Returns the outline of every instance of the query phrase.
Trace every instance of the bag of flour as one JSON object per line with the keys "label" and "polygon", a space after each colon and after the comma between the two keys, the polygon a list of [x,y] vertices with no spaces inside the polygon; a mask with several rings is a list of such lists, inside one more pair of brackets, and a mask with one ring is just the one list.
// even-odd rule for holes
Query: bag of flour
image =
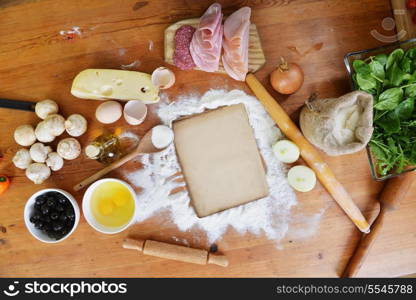
{"label": "bag of flour", "polygon": [[356,152],[364,148],[370,140],[373,130],[373,98],[370,94],[360,91],[355,91],[337,98],[320,99],[307,101],[300,114],[300,127],[305,137],[314,145],[322,150],[329,155],[335,156],[344,154],[348,154]]}

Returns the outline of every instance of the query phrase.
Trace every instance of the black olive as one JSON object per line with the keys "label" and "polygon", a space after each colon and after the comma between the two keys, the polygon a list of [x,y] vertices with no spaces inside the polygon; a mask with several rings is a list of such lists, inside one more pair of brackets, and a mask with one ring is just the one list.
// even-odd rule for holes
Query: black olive
{"label": "black olive", "polygon": [[51,221],[51,220],[50,216],[46,215],[47,216],[43,216],[41,219],[42,221],[46,223],[50,223]]}
{"label": "black olive", "polygon": [[38,196],[35,200],[35,204],[37,205],[41,205],[44,204],[45,200],[45,198],[41,195],[42,196]]}
{"label": "black olive", "polygon": [[53,229],[54,231],[58,231],[63,230],[61,229],[65,226],[64,225],[63,223],[58,221],[59,222],[53,222]]}
{"label": "black olive", "polygon": [[35,222],[35,228],[40,229],[42,229],[44,227],[44,223],[41,221],[39,220]]}
{"label": "black olive", "polygon": [[41,219],[41,213],[37,211],[36,211],[32,214],[31,219],[34,219],[32,220],[36,221]]}
{"label": "black olive", "polygon": [[50,218],[53,220],[57,220],[59,217],[59,213],[55,211],[52,211],[50,214]]}
{"label": "black olive", "polygon": [[56,202],[54,198],[50,197],[49,197],[46,202],[46,204],[50,207],[54,207],[56,204]]}
{"label": "black olive", "polygon": [[62,237],[68,234],[70,230],[71,229],[69,229],[65,227],[63,229],[59,231],[59,233]]}
{"label": "black olive", "polygon": [[34,206],[34,210],[36,211],[40,211],[41,207],[41,204],[39,204],[35,203]]}
{"label": "black olive", "polygon": [[65,211],[66,215],[70,220],[75,219],[75,213],[73,208],[72,207],[68,207]]}
{"label": "black olive", "polygon": [[43,204],[41,208],[41,211],[43,215],[45,215],[49,214],[49,212],[50,210],[48,205],[47,204]]}
{"label": "black olive", "polygon": [[60,212],[64,211],[64,207],[62,205],[58,204],[57,203],[56,207],[55,207],[58,212]]}
{"label": "black olive", "polygon": [[65,222],[69,219],[68,218],[65,213],[64,213],[60,215],[59,218],[60,221]]}

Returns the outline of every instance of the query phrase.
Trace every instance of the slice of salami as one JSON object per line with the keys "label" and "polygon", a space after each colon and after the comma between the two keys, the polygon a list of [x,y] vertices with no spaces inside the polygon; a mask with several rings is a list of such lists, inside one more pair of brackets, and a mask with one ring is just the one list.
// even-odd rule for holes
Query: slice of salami
{"label": "slice of salami", "polygon": [[194,33],[196,29],[189,25],[183,25],[176,30],[175,37],[175,49],[173,59],[174,65],[183,70],[187,70],[192,69],[196,66],[193,60],[189,49],[192,38]]}

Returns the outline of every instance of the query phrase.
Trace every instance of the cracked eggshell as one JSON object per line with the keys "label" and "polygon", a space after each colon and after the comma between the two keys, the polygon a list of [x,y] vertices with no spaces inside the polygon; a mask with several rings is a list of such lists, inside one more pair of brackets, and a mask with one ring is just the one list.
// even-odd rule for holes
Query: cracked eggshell
{"label": "cracked eggshell", "polygon": [[49,129],[49,125],[44,121],[41,121],[36,127],[35,131],[35,135],[38,141],[42,142],[43,143],[47,143],[52,142],[55,138],[55,137],[51,132]]}
{"label": "cracked eggshell", "polygon": [[131,125],[138,125],[142,123],[145,119],[147,115],[147,107],[143,102],[135,100],[130,101],[125,104],[124,108],[124,117],[127,122]]}
{"label": "cracked eggshell", "polygon": [[33,161],[40,163],[44,163],[47,157],[47,156],[52,150],[50,146],[46,146],[41,143],[38,142],[38,143],[33,144],[30,148],[29,152],[31,157]]}
{"label": "cracked eggshell", "polygon": [[120,118],[122,114],[122,108],[121,104],[116,101],[106,101],[98,106],[95,113],[96,119],[100,122],[104,124],[110,124],[115,122],[120,119]]}
{"label": "cracked eggshell", "polygon": [[35,107],[35,112],[38,117],[42,119],[45,119],[48,115],[52,114],[56,114],[58,112],[59,108],[56,102],[52,100],[48,99],[45,99],[45,100],[38,102],[37,103]]}
{"label": "cracked eggshell", "polygon": [[56,152],[52,152],[48,154],[48,156],[46,160],[46,164],[52,171],[56,171],[60,170],[63,166],[64,165],[64,161],[62,157]]}
{"label": "cracked eggshell", "polygon": [[14,164],[17,168],[24,169],[26,169],[32,162],[32,158],[31,158],[29,150],[23,148],[17,151],[12,160]]}
{"label": "cracked eggshell", "polygon": [[73,114],[69,116],[65,122],[65,128],[68,134],[74,137],[76,137],[80,136],[86,132],[87,128],[87,121],[82,115],[78,114]]}
{"label": "cracked eggshell", "polygon": [[81,146],[79,142],[74,138],[65,138],[58,143],[57,149],[57,153],[63,158],[67,160],[71,160],[75,159],[80,155],[81,151]]}
{"label": "cracked eggshell", "polygon": [[160,88],[161,89],[167,89],[171,87],[175,82],[175,74],[169,69],[165,67],[159,67],[153,71],[151,78],[153,85]]}
{"label": "cracked eggshell", "polygon": [[27,178],[34,182],[36,184],[42,184],[46,179],[50,177],[51,173],[51,171],[49,167],[48,167],[43,163],[32,163],[26,170],[26,174]]}
{"label": "cracked eggshell", "polygon": [[29,146],[36,142],[36,138],[35,131],[32,125],[22,125],[18,127],[17,127],[14,132],[14,138],[16,142],[17,143],[22,146]]}
{"label": "cracked eggshell", "polygon": [[58,136],[62,134],[65,130],[65,120],[62,115],[57,114],[53,114],[46,117],[46,118],[43,122],[47,123],[46,124],[45,127],[49,130],[50,134],[54,136]]}

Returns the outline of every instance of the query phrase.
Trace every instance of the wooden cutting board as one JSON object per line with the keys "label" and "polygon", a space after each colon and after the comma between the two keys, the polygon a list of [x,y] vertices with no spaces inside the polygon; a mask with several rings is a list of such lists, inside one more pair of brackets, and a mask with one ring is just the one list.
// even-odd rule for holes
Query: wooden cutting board
{"label": "wooden cutting board", "polygon": [[416,25],[412,21],[412,15],[416,13],[416,10],[408,10],[406,7],[406,0],[391,0],[392,7],[396,25],[396,29],[399,39],[403,41],[411,38],[416,37]]}
{"label": "wooden cutting board", "polygon": [[[264,53],[261,44],[260,38],[255,24],[250,24],[249,42],[248,65],[249,72],[254,72],[260,69],[264,65],[266,61]],[[177,29],[183,25],[190,25],[196,28],[199,23],[199,18],[194,18],[192,19],[186,19],[178,22],[171,25],[165,30],[164,37],[164,60],[168,63],[173,64],[173,57],[175,46],[174,40],[175,34]],[[215,73],[226,73],[223,67],[222,63],[220,58],[220,63],[219,70]]]}

